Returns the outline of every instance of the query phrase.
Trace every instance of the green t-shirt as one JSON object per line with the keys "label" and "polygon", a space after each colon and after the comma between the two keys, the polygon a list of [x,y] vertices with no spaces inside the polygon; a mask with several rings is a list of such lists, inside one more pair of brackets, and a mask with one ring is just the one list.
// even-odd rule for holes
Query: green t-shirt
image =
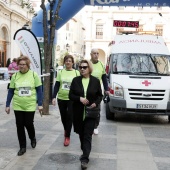
{"label": "green t-shirt", "polygon": [[13,105],[13,109],[19,111],[35,111],[36,109],[36,102],[37,98],[36,95],[36,91],[35,87],[42,85],[40,78],[39,78],[37,73],[32,71],[33,70],[29,70],[27,73],[23,74],[20,72],[16,72],[18,73],[13,74],[10,84],[10,88],[14,88]]}
{"label": "green t-shirt", "polygon": [[102,80],[102,75],[106,73],[104,67],[103,62],[102,64],[99,60],[97,63],[93,64],[93,70],[92,75],[100,80],[100,84]]}
{"label": "green t-shirt", "polygon": [[[87,78],[82,78],[82,82],[84,91],[84,96],[86,97],[88,85],[89,85],[89,80],[91,79]],[[84,108],[83,121],[85,118],[85,106]]]}
{"label": "green t-shirt", "polygon": [[59,89],[57,98],[63,100],[69,100],[68,93],[69,95],[70,86],[73,79],[75,77],[80,75],[79,71],[75,70],[76,69],[70,70],[63,69],[62,71],[61,69],[57,75],[56,81],[60,82],[60,87]]}

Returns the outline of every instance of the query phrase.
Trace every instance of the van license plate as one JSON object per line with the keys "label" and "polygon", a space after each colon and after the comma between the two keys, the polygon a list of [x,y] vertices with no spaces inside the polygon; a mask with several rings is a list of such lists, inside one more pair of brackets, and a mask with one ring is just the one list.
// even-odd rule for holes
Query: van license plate
{"label": "van license plate", "polygon": [[137,109],[157,109],[157,104],[137,104]]}

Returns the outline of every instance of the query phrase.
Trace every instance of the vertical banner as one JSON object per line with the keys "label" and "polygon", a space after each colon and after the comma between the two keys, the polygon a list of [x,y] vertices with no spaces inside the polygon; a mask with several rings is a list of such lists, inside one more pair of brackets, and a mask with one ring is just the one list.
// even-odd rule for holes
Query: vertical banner
{"label": "vertical banner", "polygon": [[39,44],[36,37],[30,30],[26,29],[22,28],[24,29],[21,29],[17,30],[14,36],[14,39],[15,41],[18,45],[23,55],[28,56],[31,61],[31,70],[36,71],[38,75],[42,75],[42,69],[41,58],[41,54]]}
{"label": "vertical banner", "polygon": [[36,37],[39,44],[41,55],[41,67],[43,74],[45,71],[44,58],[44,37]]}

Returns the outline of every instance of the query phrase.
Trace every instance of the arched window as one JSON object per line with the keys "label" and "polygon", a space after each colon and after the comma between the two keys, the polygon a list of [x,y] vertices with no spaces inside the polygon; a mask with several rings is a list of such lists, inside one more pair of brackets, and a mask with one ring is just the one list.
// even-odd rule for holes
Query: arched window
{"label": "arched window", "polygon": [[138,32],[143,32],[143,25],[139,25],[138,29],[137,27],[136,30]]}
{"label": "arched window", "polygon": [[8,35],[6,27],[2,27],[0,30],[0,67],[5,67],[6,65],[6,50],[7,46],[6,48],[8,37]]}
{"label": "arched window", "polygon": [[158,24],[156,25],[155,26],[155,30],[157,34],[157,35],[162,36],[163,34],[163,25]]}
{"label": "arched window", "polygon": [[96,39],[103,39],[103,24],[102,20],[97,20],[96,25]]}

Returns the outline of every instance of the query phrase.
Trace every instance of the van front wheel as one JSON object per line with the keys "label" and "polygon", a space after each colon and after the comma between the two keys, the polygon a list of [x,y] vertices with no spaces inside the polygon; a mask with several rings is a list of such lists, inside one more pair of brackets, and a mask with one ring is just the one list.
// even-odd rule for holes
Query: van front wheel
{"label": "van front wheel", "polygon": [[110,120],[114,120],[115,118],[115,113],[110,112],[109,105],[110,104],[106,103],[106,119]]}
{"label": "van front wheel", "polygon": [[170,124],[170,115],[168,115],[168,121]]}

